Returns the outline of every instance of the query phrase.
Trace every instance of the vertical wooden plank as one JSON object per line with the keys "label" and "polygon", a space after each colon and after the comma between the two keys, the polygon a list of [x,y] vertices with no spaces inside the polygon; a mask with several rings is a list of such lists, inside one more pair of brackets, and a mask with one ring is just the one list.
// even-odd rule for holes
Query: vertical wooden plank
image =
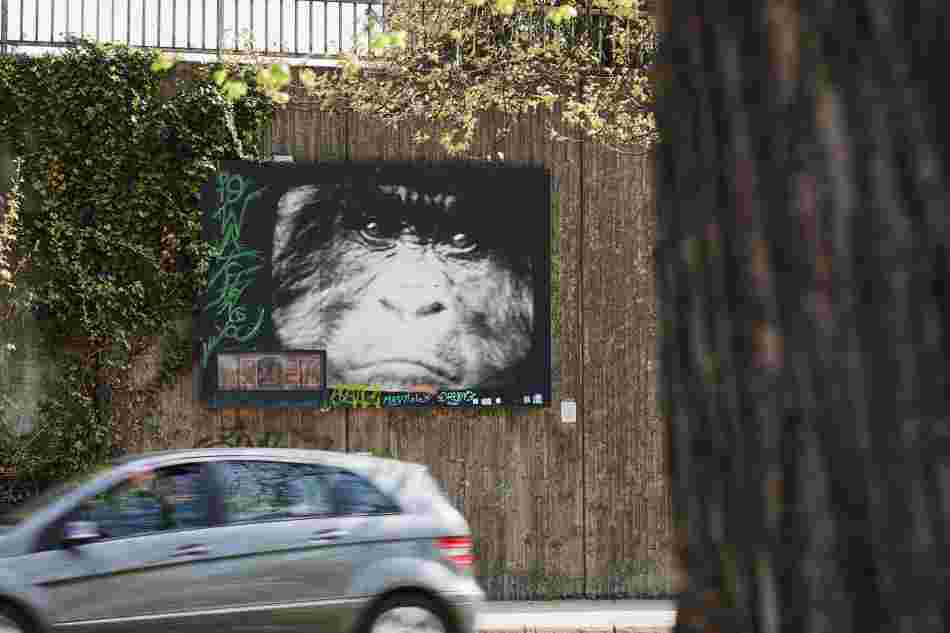
{"label": "vertical wooden plank", "polygon": [[372,452],[377,455],[388,454],[392,451],[390,440],[388,411],[384,409],[357,409],[350,411],[348,419],[348,432],[349,444],[348,449],[352,452]]}
{"label": "vertical wooden plank", "polygon": [[288,409],[268,408],[260,411],[259,422],[259,430],[260,436],[254,438],[256,445],[275,448],[289,448],[289,420],[294,417],[294,411]]}
{"label": "vertical wooden plank", "polygon": [[[603,593],[610,563],[608,552],[620,544],[616,529],[614,511],[620,493],[612,486],[618,460],[612,454],[625,439],[616,435],[624,432],[624,427],[614,428],[613,420],[607,417],[635,395],[613,390],[612,380],[605,370],[619,359],[615,353],[617,319],[614,313],[616,288],[611,284],[613,271],[607,268],[618,265],[610,256],[616,214],[627,211],[619,208],[616,184],[611,176],[616,170],[616,158],[589,143],[585,148],[585,201],[587,205],[582,246],[583,268],[583,332],[585,369],[583,379],[583,395],[585,450],[586,539],[585,550],[588,592],[596,595]],[[628,417],[627,425],[637,423]]]}
{"label": "vertical wooden plank", "polygon": [[[587,415],[581,395],[581,334],[578,307],[582,300],[578,284],[581,246],[580,235],[582,178],[581,169],[581,149],[578,143],[549,141],[546,128],[560,115],[542,112],[537,115],[535,135],[544,135],[544,162],[550,168],[557,187],[558,240],[560,289],[559,300],[552,308],[558,312],[559,336],[557,342],[560,398],[577,400],[582,422]],[[559,590],[571,593],[582,593],[585,573],[584,551],[583,438],[577,425],[565,425],[560,422],[560,399],[544,414],[544,422],[547,426],[544,489],[548,508],[556,508],[557,516],[552,522],[545,544],[545,557],[548,574],[562,580]]]}
{"label": "vertical wooden plank", "polygon": [[346,442],[346,433],[344,412],[340,410],[323,411],[315,409],[303,409],[288,418],[291,447],[300,448],[326,450],[345,450]]}
{"label": "vertical wooden plank", "polygon": [[297,161],[312,161],[316,159],[312,140],[315,136],[316,118],[311,108],[294,107],[288,108],[289,114],[294,122],[293,129],[293,135],[292,154]]}
{"label": "vertical wooden plank", "polygon": [[648,406],[655,390],[651,370],[655,355],[652,271],[652,193],[648,176],[650,165],[646,158],[622,157],[608,150],[589,146],[585,158],[585,196],[588,204],[583,245],[584,296],[584,353],[585,365],[583,403],[585,414],[586,561],[589,593],[603,595],[625,590],[649,590],[642,573],[665,565],[660,544],[666,538],[658,532],[658,516],[665,507],[665,486],[657,484],[666,478],[665,464],[661,458],[662,430],[654,409]]}
{"label": "vertical wooden plank", "polygon": [[292,125],[291,118],[295,108],[286,108],[278,108],[274,116],[272,123],[273,145],[280,144],[291,145],[292,139],[291,133]]}

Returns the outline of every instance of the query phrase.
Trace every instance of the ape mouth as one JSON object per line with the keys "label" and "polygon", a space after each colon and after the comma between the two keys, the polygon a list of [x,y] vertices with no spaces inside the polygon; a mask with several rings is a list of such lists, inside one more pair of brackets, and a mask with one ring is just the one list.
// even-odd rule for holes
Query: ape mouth
{"label": "ape mouth", "polygon": [[406,388],[415,384],[433,384],[438,385],[455,384],[458,379],[452,368],[442,363],[409,358],[387,358],[368,363],[364,363],[351,369],[349,373],[360,379],[351,381],[368,384],[379,384],[385,387],[398,388]]}

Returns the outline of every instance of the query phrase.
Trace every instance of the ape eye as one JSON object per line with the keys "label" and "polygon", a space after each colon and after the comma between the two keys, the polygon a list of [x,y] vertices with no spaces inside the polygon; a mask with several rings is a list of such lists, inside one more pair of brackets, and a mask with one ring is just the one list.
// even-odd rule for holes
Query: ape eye
{"label": "ape eye", "polygon": [[364,238],[371,240],[381,240],[387,237],[383,225],[375,220],[368,220],[363,225],[360,231]]}
{"label": "ape eye", "polygon": [[371,236],[378,237],[382,235],[382,231],[381,227],[379,223],[374,221],[370,221],[365,224],[363,231],[367,234]]}
{"label": "ape eye", "polygon": [[451,239],[451,244],[454,249],[461,251],[471,251],[476,245],[474,239],[469,235],[465,233],[455,233]]}

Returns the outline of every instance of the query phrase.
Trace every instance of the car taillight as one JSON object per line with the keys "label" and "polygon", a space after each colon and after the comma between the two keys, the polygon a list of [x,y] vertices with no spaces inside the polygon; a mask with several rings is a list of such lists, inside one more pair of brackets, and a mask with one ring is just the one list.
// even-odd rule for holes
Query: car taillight
{"label": "car taillight", "polygon": [[441,552],[442,558],[450,562],[460,571],[470,571],[474,563],[475,559],[473,552],[473,546],[471,537],[446,537],[436,540],[436,546]]}

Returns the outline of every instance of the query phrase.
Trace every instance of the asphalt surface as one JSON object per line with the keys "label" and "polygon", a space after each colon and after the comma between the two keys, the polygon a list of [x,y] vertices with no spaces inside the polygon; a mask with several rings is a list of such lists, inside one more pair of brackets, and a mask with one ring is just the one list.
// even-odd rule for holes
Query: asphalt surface
{"label": "asphalt surface", "polygon": [[629,600],[611,601],[592,600],[586,601],[528,602],[486,602],[480,612],[477,627],[481,631],[488,630],[534,628],[574,630],[592,628],[598,629],[629,628],[672,628],[675,617],[674,602],[658,600]]}
{"label": "asphalt surface", "polygon": [[[589,630],[601,633],[606,630],[618,632],[634,630],[647,632],[672,630],[675,616],[674,604],[670,601],[646,600],[599,601],[518,602],[486,602],[479,615],[477,626],[479,632],[518,632],[543,630],[552,633],[563,631],[571,633]],[[15,629],[9,629],[0,621],[0,633],[16,633]]]}

